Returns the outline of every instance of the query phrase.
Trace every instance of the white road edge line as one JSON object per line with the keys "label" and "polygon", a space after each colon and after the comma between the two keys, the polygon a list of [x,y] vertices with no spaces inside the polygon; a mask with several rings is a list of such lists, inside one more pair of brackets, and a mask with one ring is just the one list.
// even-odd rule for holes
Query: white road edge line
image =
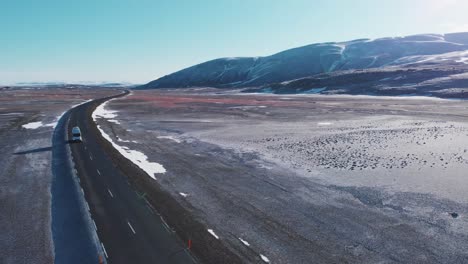
{"label": "white road edge line", "polygon": [[104,252],[106,258],[108,258],[108,256],[105,248],[103,243],[101,241],[101,245]]}
{"label": "white road edge line", "polygon": [[129,221],[127,221],[127,223],[133,233],[136,234],[136,233]]}
{"label": "white road edge line", "polygon": [[144,198],[145,201],[147,206],[152,213],[155,214],[159,215],[159,214],[156,209],[152,206],[146,198]]}
{"label": "white road edge line", "polygon": [[112,191],[111,193],[110,189],[108,189],[108,192],[112,198],[114,197]]}
{"label": "white road edge line", "polygon": [[173,231],[166,222],[163,218],[164,217],[160,216],[161,222],[162,220],[163,225],[165,228],[169,233],[173,232]]}
{"label": "white road edge line", "polygon": [[92,219],[93,224],[96,231],[97,231],[97,227],[95,221]]}
{"label": "white road edge line", "polygon": [[154,212],[150,206],[146,205],[146,206],[151,213],[154,214]]}
{"label": "white road edge line", "polygon": [[260,255],[261,258],[264,262],[269,263],[270,263],[270,260],[265,256],[261,254]]}

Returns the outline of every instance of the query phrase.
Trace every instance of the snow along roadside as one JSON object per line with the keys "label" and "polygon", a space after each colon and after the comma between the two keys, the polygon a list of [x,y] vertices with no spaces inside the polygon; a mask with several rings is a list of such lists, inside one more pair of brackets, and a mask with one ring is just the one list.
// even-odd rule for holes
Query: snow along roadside
{"label": "snow along roadside", "polygon": [[166,169],[161,164],[154,162],[148,161],[148,157],[142,152],[136,150],[132,150],[125,146],[121,146],[114,142],[111,137],[107,134],[105,132],[97,122],[98,118],[101,119],[109,119],[113,120],[117,115],[117,111],[104,109],[107,103],[115,99],[111,99],[98,106],[92,114],[92,117],[98,129],[103,137],[112,144],[113,147],[126,158],[132,162],[143,170],[151,177],[156,180],[155,174],[161,174],[166,172]]}
{"label": "snow along roadside", "polygon": [[[49,123],[43,123],[42,121],[32,122],[25,124],[22,125],[23,128],[28,129],[35,129],[43,127],[50,127],[55,128],[58,122],[62,117],[68,110],[67,110],[63,112],[56,117],[53,122]],[[86,103],[90,101],[92,101],[92,99],[88,99],[88,100],[82,102],[74,105],[69,108],[72,109],[76,107]]]}

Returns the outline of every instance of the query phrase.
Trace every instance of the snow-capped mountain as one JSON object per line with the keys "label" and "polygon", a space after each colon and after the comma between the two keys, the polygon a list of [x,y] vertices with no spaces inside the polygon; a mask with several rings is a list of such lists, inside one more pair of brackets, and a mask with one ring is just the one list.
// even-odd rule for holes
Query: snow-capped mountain
{"label": "snow-capped mountain", "polygon": [[314,44],[288,50],[267,57],[248,57],[226,58],[217,59],[199,64],[160,78],[141,87],[146,89],[157,88],[197,87],[201,86],[222,87],[255,87],[313,76],[319,74],[338,72],[350,70],[357,70],[390,67],[425,67],[437,65],[463,67],[468,63],[468,33],[453,33],[444,35],[434,34],[426,34],[401,37],[374,39],[376,40],[362,39],[344,42],[335,42]]}
{"label": "snow-capped mountain", "polygon": [[358,70],[351,70],[330,72],[279,83],[270,84],[260,87],[246,89],[244,92],[256,92],[286,94],[343,94],[366,95],[413,96],[413,95],[432,96],[447,98],[468,98],[468,66],[452,66],[446,67],[429,67],[425,66],[408,68],[396,66],[392,67],[386,67]]}

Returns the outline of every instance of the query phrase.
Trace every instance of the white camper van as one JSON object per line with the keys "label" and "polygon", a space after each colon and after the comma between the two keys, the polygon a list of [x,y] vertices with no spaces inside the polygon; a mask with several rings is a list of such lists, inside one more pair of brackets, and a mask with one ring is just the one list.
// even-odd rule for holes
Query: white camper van
{"label": "white camper van", "polygon": [[72,141],[75,142],[82,142],[81,132],[79,126],[78,128],[77,126],[72,128]]}

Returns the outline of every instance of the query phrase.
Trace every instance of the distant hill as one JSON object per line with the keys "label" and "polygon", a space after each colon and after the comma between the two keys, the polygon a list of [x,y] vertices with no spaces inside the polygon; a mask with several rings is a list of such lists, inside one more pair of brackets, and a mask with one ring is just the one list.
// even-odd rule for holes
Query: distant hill
{"label": "distant hill", "polygon": [[[165,76],[139,87],[141,89],[192,87],[206,86],[223,88],[240,87],[261,87],[262,91],[298,92],[326,87],[324,91],[334,84],[333,76],[347,82],[351,81],[350,76],[362,78],[367,72],[367,77],[372,76],[372,72],[387,72],[379,75],[386,75],[382,79],[395,77],[391,74],[401,70],[415,68],[419,70],[425,69],[425,78],[429,78],[431,74],[427,72],[436,67],[444,68],[436,74],[439,78],[446,76],[451,71],[450,66],[457,69],[452,71],[460,74],[466,68],[468,61],[468,33],[454,33],[445,35],[433,34],[425,34],[402,37],[374,39],[376,40],[362,39],[343,42],[334,42],[314,44],[287,50],[267,57],[241,57],[216,59],[193,66]],[[373,79],[372,84],[378,86],[380,79]],[[326,78],[331,79],[327,81],[317,81],[317,78]],[[354,74],[353,70],[364,70],[366,71]],[[400,79],[395,79],[393,85]],[[458,80],[456,85],[461,85]],[[303,78],[306,80],[296,81]]]}
{"label": "distant hill", "polygon": [[9,85],[9,87],[37,87],[35,88],[45,87],[52,88],[50,87],[63,88],[78,88],[76,87],[85,88],[87,87],[92,88],[98,87],[119,88],[132,88],[140,85],[130,83],[126,82],[89,82],[84,82],[29,82],[21,82]]}

